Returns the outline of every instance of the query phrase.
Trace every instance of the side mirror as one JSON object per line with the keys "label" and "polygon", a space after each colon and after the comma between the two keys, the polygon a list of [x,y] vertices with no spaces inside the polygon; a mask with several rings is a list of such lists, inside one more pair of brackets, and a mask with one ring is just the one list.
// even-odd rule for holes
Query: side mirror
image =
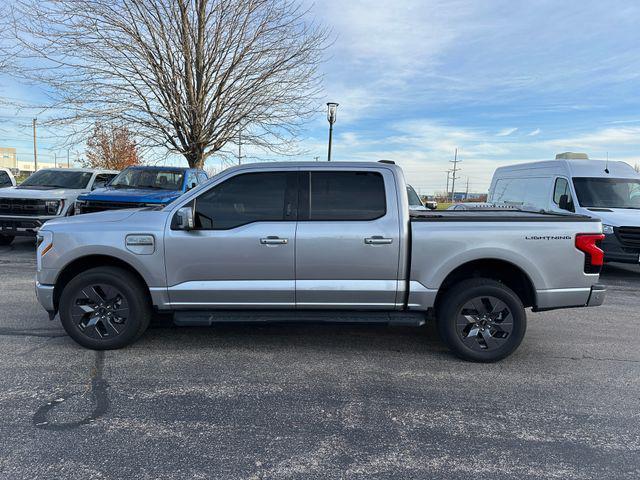
{"label": "side mirror", "polygon": [[106,183],[107,182],[95,182],[92,187],[92,190],[105,187]]}
{"label": "side mirror", "polygon": [[194,223],[193,206],[186,206],[179,209],[176,213],[173,220],[172,225],[173,230],[183,230],[188,231],[194,229]]}
{"label": "side mirror", "polygon": [[560,209],[573,212],[574,210],[572,202],[569,201],[569,197],[568,194],[564,194],[560,196],[559,203],[559,207]]}

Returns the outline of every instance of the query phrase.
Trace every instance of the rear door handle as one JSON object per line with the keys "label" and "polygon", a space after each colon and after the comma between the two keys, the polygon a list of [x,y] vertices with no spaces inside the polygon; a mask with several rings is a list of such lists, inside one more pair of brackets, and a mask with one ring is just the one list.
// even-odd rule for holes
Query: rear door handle
{"label": "rear door handle", "polygon": [[281,245],[286,244],[288,243],[288,239],[275,236],[268,236],[268,237],[260,239],[260,243],[263,245]]}
{"label": "rear door handle", "polygon": [[373,237],[368,237],[364,239],[365,244],[372,245],[392,244],[393,240],[392,238],[387,238],[380,236],[371,236]]}

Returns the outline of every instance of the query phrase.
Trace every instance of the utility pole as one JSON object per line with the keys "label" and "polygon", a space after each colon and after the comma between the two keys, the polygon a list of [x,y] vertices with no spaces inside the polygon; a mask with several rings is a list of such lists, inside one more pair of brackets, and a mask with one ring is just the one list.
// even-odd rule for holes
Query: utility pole
{"label": "utility pole", "polygon": [[67,153],[67,168],[70,168],[70,151],[68,148]]}
{"label": "utility pole", "polygon": [[34,160],[34,171],[38,171],[37,158],[37,150],[36,129],[36,123],[37,119],[33,118],[33,140]]}
{"label": "utility pole", "polygon": [[57,155],[54,151],[54,168],[57,168]]}
{"label": "utility pole", "polygon": [[466,187],[465,196],[465,201],[469,200],[468,199],[469,187],[469,177],[467,177]]}
{"label": "utility pole", "polygon": [[447,176],[446,193],[446,197],[448,200],[449,196],[449,189],[450,175],[451,171],[449,169],[447,172]]}
{"label": "utility pole", "polygon": [[456,177],[456,174],[459,170],[457,166],[457,164],[461,162],[457,159],[458,148],[455,149],[454,160],[449,163],[453,163],[452,176],[452,184],[451,201],[453,204],[455,192],[455,182],[458,177]]}

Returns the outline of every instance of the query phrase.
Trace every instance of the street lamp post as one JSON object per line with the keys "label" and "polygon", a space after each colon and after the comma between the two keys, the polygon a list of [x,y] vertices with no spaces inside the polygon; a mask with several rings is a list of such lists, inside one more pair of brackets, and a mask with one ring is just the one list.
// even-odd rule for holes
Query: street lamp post
{"label": "street lamp post", "polygon": [[332,102],[327,102],[327,117],[329,124],[329,133],[328,156],[328,161],[331,161],[332,146],[332,142],[333,124],[335,123],[338,103]]}

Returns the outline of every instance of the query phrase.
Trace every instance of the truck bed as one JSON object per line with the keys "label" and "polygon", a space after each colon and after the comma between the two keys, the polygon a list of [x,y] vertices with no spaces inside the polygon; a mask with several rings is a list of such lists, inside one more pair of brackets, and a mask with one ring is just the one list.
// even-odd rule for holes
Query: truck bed
{"label": "truck bed", "polygon": [[435,222],[439,221],[472,222],[515,222],[519,221],[534,222],[599,222],[599,219],[583,215],[551,213],[549,212],[534,212],[519,210],[447,210],[431,212],[410,212],[410,222]]}

